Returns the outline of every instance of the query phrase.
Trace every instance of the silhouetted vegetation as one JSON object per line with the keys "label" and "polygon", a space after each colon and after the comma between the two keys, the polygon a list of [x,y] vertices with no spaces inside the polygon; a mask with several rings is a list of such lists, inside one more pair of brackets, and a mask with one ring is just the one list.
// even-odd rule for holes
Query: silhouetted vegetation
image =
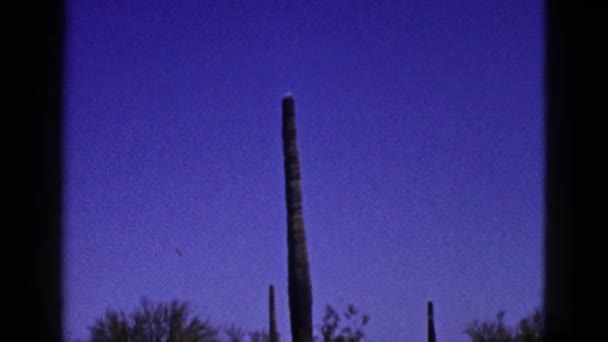
{"label": "silhouetted vegetation", "polygon": [[365,314],[359,315],[358,311],[353,305],[349,305],[347,309],[342,315],[343,321],[335,309],[330,306],[326,306],[325,314],[323,318],[323,322],[319,329],[320,331],[320,336],[315,336],[315,341],[326,342],[357,342],[364,341],[365,335],[363,329],[369,321],[369,316]]}
{"label": "silhouetted vegetation", "polygon": [[239,342],[243,341],[246,334],[243,330],[233,325],[231,325],[231,326],[225,329],[224,331],[228,338],[228,342]]}
{"label": "silhouetted vegetation", "polygon": [[141,307],[128,317],[124,313],[109,309],[105,312],[105,317],[98,319],[94,325],[90,327],[90,342],[134,342],[147,341],[154,342],[158,341],[193,342],[212,342],[219,341],[218,336],[219,330],[206,321],[202,321],[197,317],[189,318],[189,308],[187,303],[177,301],[155,304],[143,299]]}
{"label": "silhouetted vegetation", "polygon": [[520,320],[516,327],[512,328],[506,326],[503,321],[505,312],[501,311],[497,313],[495,321],[485,322],[474,321],[463,331],[470,337],[472,342],[536,342],[543,341],[544,323],[544,319],[540,310],[536,309],[532,314]]}
{"label": "silhouetted vegetation", "polygon": [[[153,304],[143,299],[141,307],[129,316],[122,312],[108,309],[103,318],[99,318],[94,325],[89,328],[90,336],[86,341],[93,342],[245,342],[271,342],[270,333],[264,330],[255,330],[247,333],[233,324],[223,328],[211,324],[207,321],[202,321],[196,316],[189,318],[189,308],[187,303],[174,300],[170,303],[163,303]],[[353,305],[349,305],[346,311],[341,315],[330,306],[326,306],[326,311],[321,323],[318,327],[319,336],[315,336],[314,340],[320,342],[362,342],[365,338],[364,328],[369,321],[369,317],[365,314],[361,315]],[[280,334],[276,332],[276,341],[280,341]]]}

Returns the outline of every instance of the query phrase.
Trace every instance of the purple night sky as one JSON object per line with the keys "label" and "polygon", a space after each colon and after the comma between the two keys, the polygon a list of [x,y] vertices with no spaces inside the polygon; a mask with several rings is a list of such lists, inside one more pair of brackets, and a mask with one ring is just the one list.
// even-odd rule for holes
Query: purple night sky
{"label": "purple night sky", "polygon": [[68,5],[66,74],[64,259],[65,329],[74,337],[86,337],[87,327],[109,307],[131,312],[143,296],[155,300],[190,300],[196,313],[216,324],[234,324],[246,330],[267,328],[267,285],[275,284],[278,326],[284,342],[290,339],[287,285],[286,217],[281,131],[281,98],[287,91],[294,93],[302,173],[304,209],[313,289],[314,323],[319,323],[327,303],[342,311],[350,302],[371,318],[366,330],[370,341],[426,341],[426,300],[434,300],[438,340],[467,341],[462,329],[473,319],[492,319],[498,310],[505,309],[509,325],[541,305],[543,285],[543,9],[541,1],[236,1],[70,1]]}

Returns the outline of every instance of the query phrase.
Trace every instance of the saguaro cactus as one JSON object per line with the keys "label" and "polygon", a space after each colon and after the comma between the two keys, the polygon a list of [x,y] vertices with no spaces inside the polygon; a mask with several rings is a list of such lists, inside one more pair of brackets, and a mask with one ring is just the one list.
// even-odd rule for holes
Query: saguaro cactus
{"label": "saguaro cactus", "polygon": [[433,305],[432,301],[428,301],[427,306],[427,312],[428,332],[428,342],[436,342],[436,337],[434,324],[434,320]]}
{"label": "saguaro cactus", "polygon": [[276,322],[275,303],[274,293],[274,289],[273,285],[270,285],[269,288],[269,336],[270,342],[278,342],[278,335]]}
{"label": "saguaro cactus", "polygon": [[290,318],[292,338],[293,342],[312,342],[312,294],[304,223],[303,219],[300,169],[296,135],[294,98],[290,95],[286,95],[282,101],[282,130],[284,161],[287,214],[288,269],[288,284],[290,311]]}

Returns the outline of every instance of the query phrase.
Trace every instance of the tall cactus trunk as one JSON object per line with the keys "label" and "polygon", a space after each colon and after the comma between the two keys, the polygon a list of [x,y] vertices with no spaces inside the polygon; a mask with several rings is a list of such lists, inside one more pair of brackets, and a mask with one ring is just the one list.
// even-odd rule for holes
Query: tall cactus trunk
{"label": "tall cactus trunk", "polygon": [[428,332],[428,342],[436,342],[436,337],[434,323],[433,305],[432,301],[428,301],[427,306],[427,312],[428,328],[427,326]]}
{"label": "tall cactus trunk", "polygon": [[269,336],[270,342],[278,342],[278,335],[276,321],[275,305],[274,288],[271,284],[269,290]]}
{"label": "tall cactus trunk", "polygon": [[286,190],[287,220],[288,264],[288,284],[290,311],[290,318],[292,338],[292,342],[312,342],[312,294],[304,224],[302,210],[302,197],[300,179],[300,169],[296,133],[294,99],[290,94],[282,99],[283,122],[282,131]]}

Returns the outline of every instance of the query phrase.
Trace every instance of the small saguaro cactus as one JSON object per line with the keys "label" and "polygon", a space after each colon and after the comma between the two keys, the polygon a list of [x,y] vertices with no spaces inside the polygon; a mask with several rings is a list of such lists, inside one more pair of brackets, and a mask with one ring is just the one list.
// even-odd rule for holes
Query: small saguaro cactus
{"label": "small saguaro cactus", "polygon": [[427,304],[427,320],[428,328],[427,326],[428,332],[428,342],[436,342],[436,337],[434,324],[434,320],[433,305],[432,301],[428,301]]}
{"label": "small saguaro cactus", "polygon": [[275,306],[274,289],[273,285],[270,285],[269,288],[269,342],[278,342],[278,336],[276,318]]}

